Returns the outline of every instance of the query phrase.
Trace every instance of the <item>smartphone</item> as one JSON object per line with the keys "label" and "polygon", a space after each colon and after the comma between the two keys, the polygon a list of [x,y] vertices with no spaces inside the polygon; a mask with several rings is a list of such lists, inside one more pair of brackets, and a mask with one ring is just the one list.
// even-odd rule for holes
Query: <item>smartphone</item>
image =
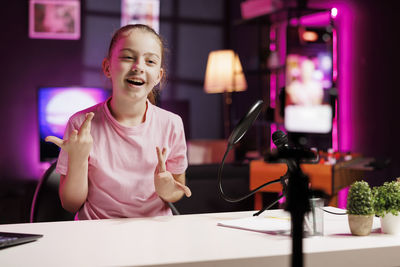
{"label": "smartphone", "polygon": [[300,133],[308,133],[327,134],[331,132],[332,128],[333,111],[332,102],[332,88],[334,87],[332,77],[333,70],[332,49],[332,35],[328,28],[324,27],[320,28],[300,27],[288,27],[287,46],[287,52],[285,70],[285,81],[284,122],[285,129],[289,132]]}

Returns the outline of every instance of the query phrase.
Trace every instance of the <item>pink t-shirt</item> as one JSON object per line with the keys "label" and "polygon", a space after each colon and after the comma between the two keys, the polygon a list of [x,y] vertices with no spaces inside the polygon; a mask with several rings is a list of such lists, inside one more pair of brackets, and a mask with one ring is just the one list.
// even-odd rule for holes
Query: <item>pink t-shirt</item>
{"label": "pink t-shirt", "polygon": [[[156,193],[154,183],[154,175],[158,162],[156,146],[167,149],[166,169],[174,174],[184,173],[187,167],[186,142],[182,120],[179,116],[156,106],[147,101],[148,108],[145,122],[137,126],[131,127],[124,126],[117,122],[110,112],[106,101],[75,114],[69,120],[65,133],[65,139],[73,129],[79,129],[85,118],[85,113],[94,112],[94,117],[91,123],[91,134],[93,138],[93,147],[89,157],[88,180],[88,195],[86,201],[78,213],[78,219],[97,219],[131,217],[146,217],[172,214],[170,209]],[[58,160],[57,169],[58,173],[65,175],[67,171],[68,154],[61,150]]]}

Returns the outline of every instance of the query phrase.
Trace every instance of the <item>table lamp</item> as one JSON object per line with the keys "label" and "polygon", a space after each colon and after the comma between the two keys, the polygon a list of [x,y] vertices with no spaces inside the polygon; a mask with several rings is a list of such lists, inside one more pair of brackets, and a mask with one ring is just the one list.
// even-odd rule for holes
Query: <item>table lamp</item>
{"label": "table lamp", "polygon": [[238,55],[232,50],[218,50],[210,52],[208,58],[205,77],[204,89],[206,93],[223,93],[224,95],[223,99],[224,115],[224,131],[225,137],[229,136],[231,129],[231,125],[230,110],[232,101],[231,94],[233,92],[244,91],[247,89],[247,85],[240,61]]}

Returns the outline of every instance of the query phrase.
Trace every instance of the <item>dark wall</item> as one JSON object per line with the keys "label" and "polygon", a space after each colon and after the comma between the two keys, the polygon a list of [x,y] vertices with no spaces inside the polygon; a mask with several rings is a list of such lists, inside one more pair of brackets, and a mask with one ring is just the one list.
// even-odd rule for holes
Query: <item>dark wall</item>
{"label": "dark wall", "polygon": [[28,34],[28,1],[13,1],[1,9],[1,20],[2,24],[0,28],[2,57],[0,88],[2,97],[0,99],[0,111],[2,115],[0,121],[3,128],[0,134],[0,178],[36,178],[41,172],[38,161],[38,136],[36,110],[36,90],[38,86],[55,85],[74,85],[81,84],[83,41],[29,39]]}
{"label": "dark wall", "polygon": [[353,146],[354,150],[369,156],[373,156],[381,159],[390,158],[392,162],[387,169],[373,173],[374,183],[380,183],[386,180],[390,180],[400,176],[400,166],[399,141],[400,125],[399,121],[400,115],[399,61],[400,63],[398,35],[400,24],[398,17],[399,3],[395,1],[356,1],[357,9],[359,10],[354,31],[356,38],[354,60],[354,83],[353,93],[354,97],[353,108],[354,113],[353,122]]}

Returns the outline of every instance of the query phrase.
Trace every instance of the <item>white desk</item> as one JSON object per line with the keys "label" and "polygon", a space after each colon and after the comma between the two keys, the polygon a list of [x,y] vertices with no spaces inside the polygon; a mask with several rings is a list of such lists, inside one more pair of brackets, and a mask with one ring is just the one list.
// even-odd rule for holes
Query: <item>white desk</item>
{"label": "white desk", "polygon": [[[291,252],[291,237],[217,226],[217,222],[249,216],[254,212],[233,212],[135,219],[123,219],[22,224],[0,225],[0,231],[36,233],[43,234],[44,237],[34,242],[0,250],[0,266],[194,266],[228,266],[232,267],[271,266],[290,266]],[[351,236],[349,230],[346,216],[325,214],[325,236],[303,239],[303,246],[305,266],[327,267],[332,266],[400,266],[400,236],[393,236],[377,233],[364,237]],[[267,212],[272,215],[280,211],[275,210]]]}

